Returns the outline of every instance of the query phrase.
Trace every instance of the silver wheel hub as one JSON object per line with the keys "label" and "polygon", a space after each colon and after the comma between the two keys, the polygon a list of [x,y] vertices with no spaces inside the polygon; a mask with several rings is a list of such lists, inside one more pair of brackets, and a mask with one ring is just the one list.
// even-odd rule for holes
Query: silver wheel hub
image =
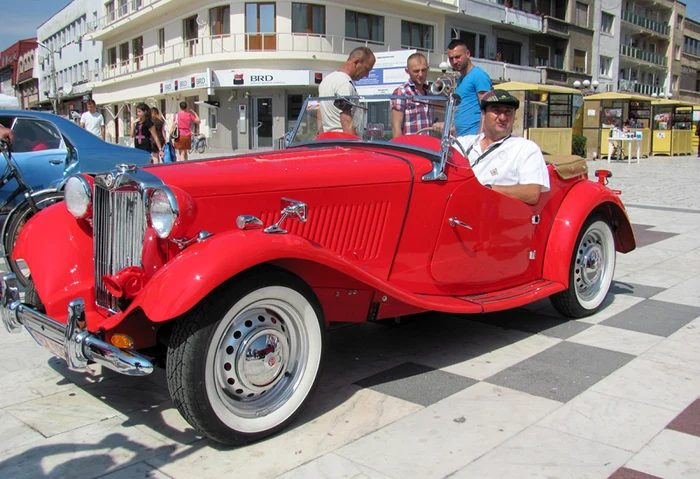
{"label": "silver wheel hub", "polygon": [[223,337],[216,354],[216,376],[219,387],[231,400],[250,401],[264,395],[273,388],[282,380],[289,365],[290,349],[290,339],[283,321],[269,310],[261,309],[251,309],[238,317]]}
{"label": "silver wheel hub", "polygon": [[576,289],[578,294],[582,299],[587,300],[595,296],[599,291],[605,271],[605,254],[603,240],[597,230],[588,231],[578,247],[575,269],[575,273]]}

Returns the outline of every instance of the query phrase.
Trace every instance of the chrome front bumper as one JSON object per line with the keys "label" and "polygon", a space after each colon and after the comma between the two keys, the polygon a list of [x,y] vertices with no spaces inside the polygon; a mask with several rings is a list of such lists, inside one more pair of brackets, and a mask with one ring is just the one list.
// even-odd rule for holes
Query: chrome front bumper
{"label": "chrome front bumper", "polygon": [[95,373],[89,368],[90,363],[97,363],[122,374],[133,376],[145,376],[152,372],[153,366],[150,360],[130,350],[123,350],[103,341],[93,334],[86,330],[85,305],[82,298],[71,301],[68,307],[68,319],[65,325],[21,303],[19,295],[19,283],[14,274],[10,273],[2,277],[1,286],[0,314],[6,329],[12,333],[19,333],[23,325],[36,342],[67,362],[71,370]]}

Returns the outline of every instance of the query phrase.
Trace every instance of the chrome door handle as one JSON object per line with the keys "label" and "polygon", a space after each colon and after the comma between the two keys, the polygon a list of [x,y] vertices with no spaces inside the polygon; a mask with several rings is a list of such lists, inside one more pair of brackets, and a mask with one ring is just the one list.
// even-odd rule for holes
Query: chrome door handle
{"label": "chrome door handle", "polygon": [[49,163],[56,165],[63,164],[64,162],[64,160],[60,160],[53,159],[49,160]]}
{"label": "chrome door handle", "polygon": [[450,219],[449,217],[449,223],[451,227],[460,226],[465,228],[469,230],[473,230],[473,228],[469,225],[461,221],[455,217],[451,217]]}

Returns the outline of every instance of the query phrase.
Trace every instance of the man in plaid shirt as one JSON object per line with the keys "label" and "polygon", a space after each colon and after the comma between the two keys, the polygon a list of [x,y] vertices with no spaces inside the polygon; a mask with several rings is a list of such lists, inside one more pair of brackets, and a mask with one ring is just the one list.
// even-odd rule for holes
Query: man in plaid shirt
{"label": "man in plaid shirt", "polygon": [[[414,134],[421,129],[431,127],[433,123],[433,108],[428,103],[421,100],[410,100],[394,99],[392,103],[392,133],[394,137],[406,134]],[[408,57],[406,70],[410,79],[404,84],[396,89],[392,94],[409,96],[420,95],[430,95],[429,90],[425,82],[428,71],[428,64],[424,55],[420,53],[414,53]]]}

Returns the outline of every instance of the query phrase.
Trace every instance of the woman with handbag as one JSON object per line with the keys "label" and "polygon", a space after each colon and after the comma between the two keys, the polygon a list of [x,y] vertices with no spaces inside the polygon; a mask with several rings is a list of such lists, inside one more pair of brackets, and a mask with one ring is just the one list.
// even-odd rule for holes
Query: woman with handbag
{"label": "woman with handbag", "polygon": [[163,143],[160,141],[158,133],[151,118],[151,109],[144,103],[137,103],[136,108],[137,120],[132,124],[131,135],[134,140],[134,147],[151,153],[151,163],[159,162],[163,154]]}
{"label": "woman with handbag", "polygon": [[171,137],[174,141],[175,148],[178,152],[178,161],[188,160],[188,152],[192,143],[192,135],[191,126],[193,123],[199,125],[200,119],[194,110],[187,110],[187,103],[183,101],[179,103],[180,111],[175,116],[171,130]]}

